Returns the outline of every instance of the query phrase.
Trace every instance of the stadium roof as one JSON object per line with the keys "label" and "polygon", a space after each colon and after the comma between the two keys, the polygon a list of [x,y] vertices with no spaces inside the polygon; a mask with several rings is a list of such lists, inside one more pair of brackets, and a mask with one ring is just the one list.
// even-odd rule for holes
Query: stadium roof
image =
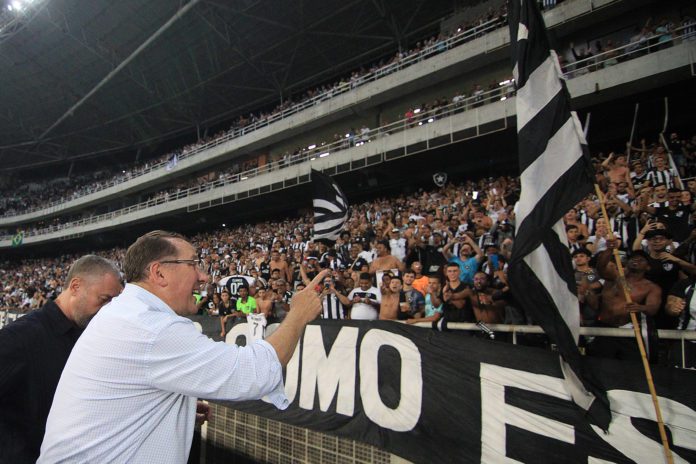
{"label": "stadium roof", "polygon": [[346,74],[360,65],[389,54],[438,29],[440,19],[453,11],[455,3],[475,3],[479,1],[427,0],[191,0],[187,2],[168,0],[0,0],[0,131],[0,169],[4,171],[105,155],[104,162],[113,162],[122,153],[151,146],[158,141],[229,119],[240,113],[279,103],[281,92],[285,97]]}

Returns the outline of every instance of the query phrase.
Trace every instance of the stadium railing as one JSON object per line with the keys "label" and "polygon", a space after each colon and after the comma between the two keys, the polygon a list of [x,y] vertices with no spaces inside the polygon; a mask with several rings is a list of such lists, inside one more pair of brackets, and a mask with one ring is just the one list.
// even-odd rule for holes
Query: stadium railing
{"label": "stadium railing", "polygon": [[[337,96],[401,70],[414,64],[486,34],[491,31],[507,25],[507,16],[491,20],[456,34],[451,37],[401,59],[396,62],[385,65],[374,71],[365,74],[356,79],[345,82],[327,91],[275,113],[270,116],[242,127],[235,127],[229,130],[222,136],[177,154],[178,161],[194,156],[209,149],[267,126]],[[92,194],[131,180],[157,170],[167,170],[168,161],[164,160],[141,169],[134,173],[129,172],[110,181],[103,183],[81,196]],[[6,218],[47,209],[78,197],[68,197],[59,199],[37,207],[29,208],[17,214],[4,216]]]}
{"label": "stadium railing", "polygon": [[[391,63],[360,77],[354,82],[349,82],[337,88],[333,88],[306,101],[301,102],[243,128],[232,128],[224,136],[197,146],[191,150],[178,154],[178,161],[197,155],[217,146],[289,117],[334,97],[384,77],[409,66],[480,37],[486,38],[489,33],[499,29],[507,24],[507,16],[496,18],[460,32],[442,41],[408,56],[395,63]],[[5,219],[13,220],[8,224],[16,224],[13,218],[35,212],[43,211],[46,215],[56,213],[59,206],[66,202],[94,194],[156,171],[166,171],[168,162],[165,160],[146,167],[134,173],[128,173],[109,182],[102,183],[97,187],[81,195],[65,198],[3,216],[0,220]],[[561,4],[555,8],[544,12],[547,27],[553,27],[573,19],[623,1],[624,0],[573,0]],[[504,44],[510,41],[506,38]]]}
{"label": "stadium railing", "polygon": [[[511,334],[511,344],[518,344],[518,334],[544,334],[542,327],[535,325],[486,324],[485,327],[490,330],[493,334],[507,333]],[[634,338],[634,330],[625,328],[587,327],[580,327],[579,334],[588,337],[609,337]],[[682,353],[682,362],[684,362],[684,355],[686,343],[696,342],[696,332],[692,331],[659,329],[657,332],[660,339],[679,341]],[[451,322],[447,324],[447,330],[460,330],[474,332],[482,332],[487,335],[489,333],[482,330],[481,326],[475,323],[461,323]],[[0,329],[24,315],[24,313],[19,313],[12,311],[0,311]],[[432,328],[432,323],[418,323],[417,326],[427,328]],[[683,363],[681,367],[686,367]]]}
{"label": "stadium railing", "polygon": [[[26,230],[23,234],[24,238],[36,236],[117,218],[130,213],[195,195],[217,188],[247,180],[254,177],[284,168],[294,166],[315,160],[343,150],[359,146],[402,131],[422,126],[455,114],[475,109],[490,103],[505,100],[514,94],[508,87],[483,92],[481,95],[467,97],[461,101],[430,110],[424,110],[415,114],[413,118],[405,118],[371,130],[363,135],[359,133],[352,137],[346,137],[342,140],[318,146],[304,151],[297,156],[284,160],[273,161],[260,167],[233,174],[226,175],[219,179],[196,186],[179,190],[175,192],[158,194],[155,198],[124,208],[111,212],[92,216],[78,220],[31,230]],[[15,235],[0,236],[0,240],[10,240]],[[478,134],[479,127],[475,128]],[[507,91],[505,95],[500,94]]]}
{"label": "stadium railing", "polygon": [[[418,127],[455,114],[472,110],[484,105],[506,99],[514,93],[510,82],[499,88],[487,91],[478,96],[470,96],[457,103],[451,103],[445,106],[415,114],[413,119],[407,118],[373,129],[365,134],[358,133],[340,140],[308,149],[288,159],[273,161],[262,166],[234,174],[226,174],[221,178],[201,185],[183,189],[170,193],[164,192],[149,200],[115,211],[85,218],[63,224],[25,231],[23,237],[32,237],[121,217],[130,213],[195,195],[214,189],[250,179],[264,174],[315,160],[349,148],[356,147],[411,128]],[[571,79],[578,78],[590,73],[611,67],[619,55],[629,57],[622,62],[647,55],[640,50],[657,48],[654,44],[636,48],[638,41],[605,52],[591,58],[574,63],[571,69],[566,72],[566,77]],[[688,40],[695,44],[693,30],[686,34],[678,35],[681,30],[687,31],[690,26],[685,26],[675,30],[672,36],[671,42]],[[0,241],[10,241],[13,235],[0,236]],[[578,72],[584,69],[588,72]],[[475,127],[478,133],[479,126]]]}

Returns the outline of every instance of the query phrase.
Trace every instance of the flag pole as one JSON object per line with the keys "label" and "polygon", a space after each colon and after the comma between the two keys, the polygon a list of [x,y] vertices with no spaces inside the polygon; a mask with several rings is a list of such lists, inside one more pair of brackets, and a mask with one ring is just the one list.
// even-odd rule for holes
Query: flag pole
{"label": "flag pole", "polygon": [[[673,464],[673,457],[668,442],[664,423],[653,379],[647,357],[643,340],[640,331],[636,314],[631,310],[630,315],[635,337],[638,345],[645,374],[655,411],[657,421],[666,461],[669,464]],[[625,275],[617,247],[613,247],[613,254],[622,286],[626,303],[633,303],[625,278]],[[605,202],[605,198],[598,184],[594,184],[596,194],[599,200],[602,213],[608,224],[608,217]],[[610,227],[609,232],[609,240],[615,240],[613,232]]]}

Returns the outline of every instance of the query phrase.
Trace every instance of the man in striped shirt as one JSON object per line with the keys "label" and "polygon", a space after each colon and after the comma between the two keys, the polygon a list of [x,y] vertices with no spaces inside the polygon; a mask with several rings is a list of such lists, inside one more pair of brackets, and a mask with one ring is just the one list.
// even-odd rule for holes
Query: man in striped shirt
{"label": "man in striped shirt", "polygon": [[336,288],[336,284],[333,278],[328,274],[323,280],[323,289],[320,296],[322,304],[322,319],[337,320],[345,318],[346,311],[346,307],[350,307],[350,301],[342,292],[342,291]]}
{"label": "man in striped shirt", "polygon": [[656,156],[654,160],[655,164],[654,168],[648,173],[647,179],[651,184],[652,186],[656,186],[660,184],[663,184],[670,188],[676,187],[681,188],[681,183],[676,172],[672,169],[668,167],[666,160],[663,156]]}

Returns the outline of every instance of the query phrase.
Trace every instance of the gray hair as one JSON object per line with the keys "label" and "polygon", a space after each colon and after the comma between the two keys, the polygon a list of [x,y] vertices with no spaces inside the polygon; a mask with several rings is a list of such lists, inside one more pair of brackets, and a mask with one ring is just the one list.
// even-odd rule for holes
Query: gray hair
{"label": "gray hair", "polygon": [[72,279],[78,277],[82,278],[97,277],[101,277],[107,274],[112,274],[121,280],[121,275],[119,270],[113,262],[97,255],[89,254],[78,259],[73,263],[68,272],[64,288],[66,288]]}

